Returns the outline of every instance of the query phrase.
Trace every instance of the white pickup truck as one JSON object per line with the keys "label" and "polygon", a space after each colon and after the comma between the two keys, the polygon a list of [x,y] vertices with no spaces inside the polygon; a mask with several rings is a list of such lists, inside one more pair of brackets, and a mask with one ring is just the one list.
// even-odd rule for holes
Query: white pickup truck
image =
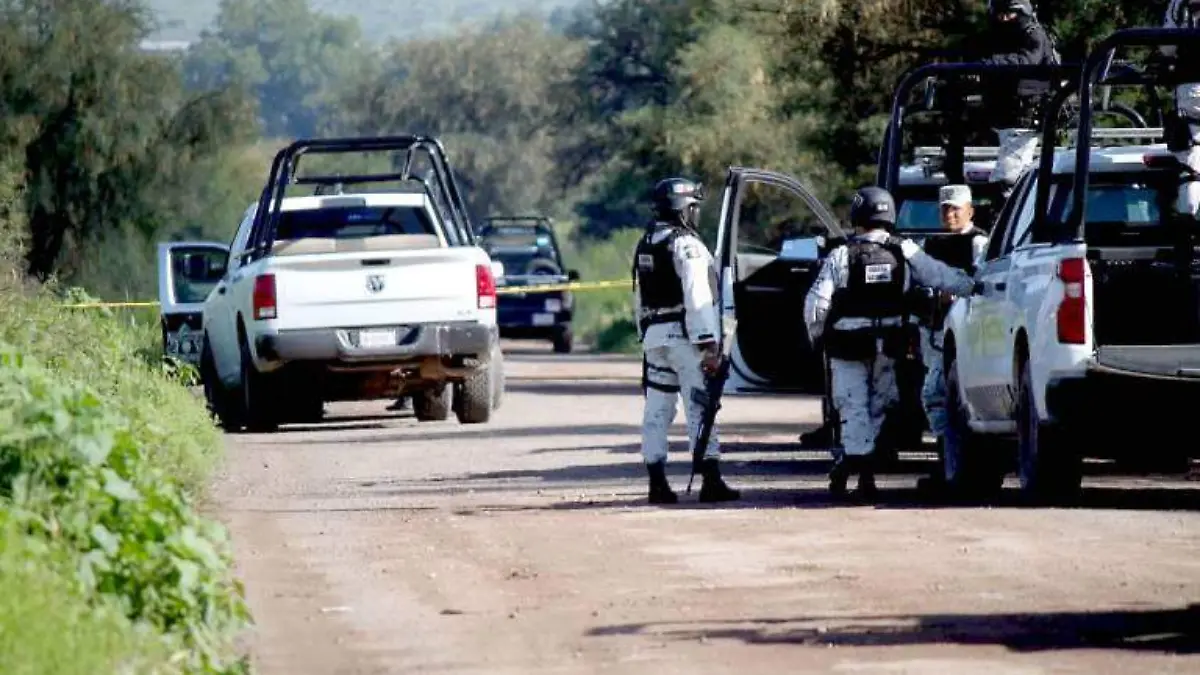
{"label": "white pickup truck", "polygon": [[[945,477],[965,494],[983,498],[996,490],[1014,462],[1023,492],[1038,498],[1065,498],[1079,490],[1084,456],[1112,458],[1137,466],[1184,471],[1195,444],[1186,442],[1192,425],[1176,405],[1200,394],[1200,320],[1196,250],[1191,231],[1173,226],[1170,211],[1178,185],[1179,168],[1163,144],[1089,149],[1089,178],[1081,215],[1073,221],[1076,162],[1075,150],[1055,152],[1050,180],[1042,181],[1040,169],[1025,174],[997,223],[978,273],[975,295],[957,300],[948,317],[945,353],[950,424],[943,454]],[[1045,219],[1037,219],[1039,191],[1047,208]],[[996,442],[1016,436],[1015,459],[1008,443]]]}
{"label": "white pickup truck", "polygon": [[[401,187],[323,195],[285,196],[272,184],[330,184],[327,178],[279,176],[275,170],[261,200],[247,209],[230,246],[183,242],[163,244],[160,255],[165,337],[172,312],[196,307],[179,307],[180,287],[200,284],[204,296],[199,329],[191,331],[199,349],[198,361],[208,403],[226,429],[271,430],[282,422],[320,419],[325,401],[390,399],[411,395],[415,416],[421,420],[444,420],[453,409],[460,423],[488,422],[503,397],[503,367],[496,324],[496,293],[494,265],[456,209],[441,206],[457,199],[456,189],[435,192],[428,182],[390,174],[342,178],[348,185],[399,179]],[[357,147],[362,138],[331,141],[299,141],[280,153],[291,153],[275,166],[294,173],[295,159],[305,152],[330,152]],[[433,152],[435,163],[442,149],[429,139],[409,139],[408,146]],[[406,136],[392,144],[404,150]]]}

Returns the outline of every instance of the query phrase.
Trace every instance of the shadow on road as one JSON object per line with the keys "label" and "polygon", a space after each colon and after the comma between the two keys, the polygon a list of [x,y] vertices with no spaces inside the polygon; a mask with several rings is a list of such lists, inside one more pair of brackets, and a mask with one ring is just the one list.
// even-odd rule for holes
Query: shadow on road
{"label": "shadow on road", "polygon": [[1183,655],[1200,653],[1200,605],[1193,604],[1187,607],[1172,609],[1045,613],[838,617],[770,618],[723,622],[683,622],[616,625],[594,629],[585,634],[591,637],[641,635],[676,641],[732,640],[750,644],[784,644],[845,647],[883,647],[943,644],[972,645],[1000,645],[1012,651],[1025,653],[1079,649],[1103,649],[1154,652]]}

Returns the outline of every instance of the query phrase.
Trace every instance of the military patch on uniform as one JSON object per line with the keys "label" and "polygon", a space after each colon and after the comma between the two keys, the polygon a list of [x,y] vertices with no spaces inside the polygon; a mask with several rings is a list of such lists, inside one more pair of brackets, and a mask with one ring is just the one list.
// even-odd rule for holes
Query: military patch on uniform
{"label": "military patch on uniform", "polygon": [[864,269],[865,282],[869,284],[884,283],[888,283],[892,282],[892,265],[885,263],[867,264]]}
{"label": "military patch on uniform", "polygon": [[639,254],[637,257],[637,265],[640,270],[649,271],[654,270],[654,257],[650,254]]}
{"label": "military patch on uniform", "polygon": [[685,259],[696,259],[702,257],[699,249],[694,243],[687,243],[682,246],[682,251]]}

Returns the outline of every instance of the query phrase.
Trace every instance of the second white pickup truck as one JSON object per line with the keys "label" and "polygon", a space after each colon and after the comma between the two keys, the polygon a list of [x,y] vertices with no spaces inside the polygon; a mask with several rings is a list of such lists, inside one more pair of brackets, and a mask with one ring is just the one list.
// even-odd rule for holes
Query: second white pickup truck
{"label": "second white pickup truck", "polygon": [[[199,365],[208,403],[226,429],[272,430],[282,422],[319,420],[326,401],[412,398],[414,412],[419,420],[443,420],[453,411],[460,423],[487,423],[503,397],[503,367],[496,324],[496,286],[492,260],[476,244],[438,141],[417,136],[386,139],[341,139],[298,142],[281,151],[260,201],[247,209],[229,248],[221,279],[210,287],[202,308]],[[284,197],[283,188],[290,184],[331,185],[331,177],[295,177],[295,163],[305,153],[359,152],[365,150],[425,152],[433,162],[440,185],[401,173],[336,178],[348,185],[394,181],[400,188]],[[214,244],[178,242],[167,245],[170,254],[194,254]],[[209,279],[215,276],[211,266],[200,265]],[[165,265],[166,272],[189,267]]]}

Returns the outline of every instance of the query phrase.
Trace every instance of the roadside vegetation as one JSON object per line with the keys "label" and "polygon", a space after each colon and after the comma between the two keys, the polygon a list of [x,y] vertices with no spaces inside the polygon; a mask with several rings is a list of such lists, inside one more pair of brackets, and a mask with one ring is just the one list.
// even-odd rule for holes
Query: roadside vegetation
{"label": "roadside vegetation", "polygon": [[220,459],[220,439],[201,402],[180,381],[181,373],[161,363],[156,322],[101,312],[65,309],[63,299],[84,300],[83,290],[62,288],[50,273],[40,282],[27,274],[34,258],[26,208],[32,187],[11,154],[0,160],[0,335],[0,664],[13,675],[117,673],[240,673],[250,669],[233,642],[249,620],[222,528],[200,512],[205,483]]}

